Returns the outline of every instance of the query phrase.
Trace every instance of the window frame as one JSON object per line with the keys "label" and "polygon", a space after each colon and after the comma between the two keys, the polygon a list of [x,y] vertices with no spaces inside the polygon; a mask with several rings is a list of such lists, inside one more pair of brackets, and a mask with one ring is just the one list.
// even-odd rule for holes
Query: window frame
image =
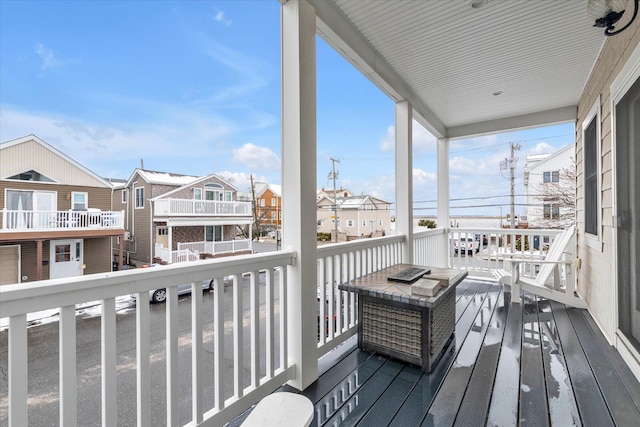
{"label": "window frame", "polygon": [[[135,188],[134,207],[136,209],[144,209],[144,187],[137,187]],[[141,205],[140,206],[139,201],[141,201]]]}
{"label": "window frame", "polygon": [[[87,210],[89,206],[88,197],[88,192],[82,192],[74,191],[72,192],[71,193],[71,209],[74,210],[80,211],[85,210]],[[76,202],[75,200],[76,196],[83,196],[84,201],[82,203],[84,207],[80,208],[76,208]]]}
{"label": "window frame", "polygon": [[[583,232],[587,246],[602,252],[602,173],[602,152],[601,129],[601,100],[599,95],[592,107],[582,123],[582,172],[583,198],[582,202],[583,216]],[[587,191],[587,161],[587,147],[586,132],[590,125],[595,121],[595,176],[593,177],[596,181],[596,191],[595,200],[592,201]],[[587,209],[594,209],[596,224],[596,235],[587,230]]]}
{"label": "window frame", "polygon": [[128,199],[128,191],[125,187],[123,190],[122,188],[121,200],[122,204],[126,204]]}

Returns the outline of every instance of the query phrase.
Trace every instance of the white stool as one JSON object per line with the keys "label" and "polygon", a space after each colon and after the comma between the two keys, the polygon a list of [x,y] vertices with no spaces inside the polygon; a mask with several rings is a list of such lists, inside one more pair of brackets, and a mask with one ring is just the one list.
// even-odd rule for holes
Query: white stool
{"label": "white stool", "polygon": [[256,406],[242,424],[242,427],[305,427],[309,426],[313,419],[314,413],[314,407],[312,403],[309,399],[302,395],[288,392],[278,392],[265,397]]}

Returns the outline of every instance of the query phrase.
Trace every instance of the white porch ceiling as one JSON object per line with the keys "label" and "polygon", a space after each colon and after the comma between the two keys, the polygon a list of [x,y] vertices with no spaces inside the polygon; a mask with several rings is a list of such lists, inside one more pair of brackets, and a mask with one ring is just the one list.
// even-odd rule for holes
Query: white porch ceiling
{"label": "white porch ceiling", "polygon": [[471,0],[308,0],[316,8],[318,34],[395,100],[409,99],[414,106],[415,118],[436,136],[454,138],[575,120],[577,101],[605,40],[602,29],[592,28],[593,20],[587,15],[586,0],[545,1],[541,0],[490,0],[477,10],[470,6]]}

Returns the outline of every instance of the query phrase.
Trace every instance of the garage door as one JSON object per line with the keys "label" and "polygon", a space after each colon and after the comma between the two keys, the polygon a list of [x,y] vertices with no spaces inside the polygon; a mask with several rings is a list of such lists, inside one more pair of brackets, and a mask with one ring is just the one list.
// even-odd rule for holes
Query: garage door
{"label": "garage door", "polygon": [[0,246],[0,285],[19,283],[19,275],[20,271],[19,267],[20,263],[20,259],[19,252],[20,246],[16,245],[9,246]]}

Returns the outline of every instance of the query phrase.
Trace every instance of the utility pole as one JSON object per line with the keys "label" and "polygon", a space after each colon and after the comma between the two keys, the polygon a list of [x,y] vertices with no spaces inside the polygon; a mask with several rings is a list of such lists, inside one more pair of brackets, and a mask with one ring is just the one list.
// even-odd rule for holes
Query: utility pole
{"label": "utility pole", "polygon": [[335,168],[335,164],[341,162],[336,158],[330,157],[332,164],[332,171],[329,175],[329,179],[333,179],[334,202],[333,206],[334,216],[334,222],[335,242],[338,243],[338,225],[337,202],[337,198],[336,181],[338,177],[338,173]]}
{"label": "utility pole", "polygon": [[516,166],[517,158],[515,158],[515,151],[520,149],[520,145],[512,142],[510,144],[510,157],[509,161],[510,167],[510,185],[511,189],[510,198],[511,205],[510,216],[510,228],[513,229],[515,228],[515,170]]}

